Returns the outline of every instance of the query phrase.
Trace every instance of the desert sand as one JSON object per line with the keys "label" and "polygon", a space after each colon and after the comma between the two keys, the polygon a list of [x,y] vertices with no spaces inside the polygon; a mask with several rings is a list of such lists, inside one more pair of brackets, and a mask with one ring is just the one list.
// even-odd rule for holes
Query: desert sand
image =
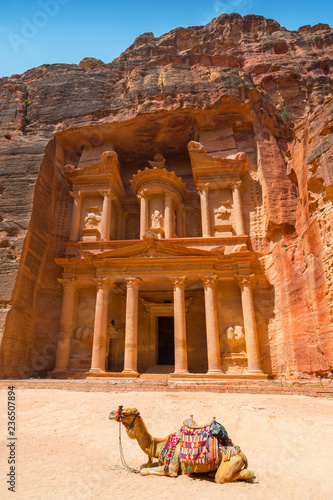
{"label": "desert sand", "polygon": [[[301,396],[257,395],[246,394],[182,393],[99,393],[17,389],[17,481],[15,494],[8,491],[6,481],[8,448],[7,444],[7,392],[1,390],[1,450],[0,454],[1,472],[0,497],[26,500],[73,499],[179,500],[185,498],[214,500],[218,498],[245,500],[250,499],[291,500],[325,500],[333,497],[333,400]],[[138,408],[152,436],[163,437],[180,428],[182,421],[192,413],[197,423],[207,423],[213,416],[225,426],[234,442],[240,446],[249,459],[249,468],[255,471],[257,477],[253,483],[240,482],[218,485],[211,479],[203,475],[170,477],[143,477],[115,467],[121,465],[118,446],[118,424],[107,419],[109,411],[117,408],[119,404]],[[122,440],[126,460],[131,467],[139,467],[146,462],[146,457],[135,441],[131,441],[123,429]]]}

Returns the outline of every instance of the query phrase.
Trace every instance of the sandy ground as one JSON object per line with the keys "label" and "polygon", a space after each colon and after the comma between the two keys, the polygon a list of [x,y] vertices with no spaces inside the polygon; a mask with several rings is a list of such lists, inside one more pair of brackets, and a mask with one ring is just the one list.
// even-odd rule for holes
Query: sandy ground
{"label": "sandy ground", "polygon": [[[1,390],[0,425],[1,446],[0,455],[1,472],[0,485],[0,497],[33,500],[64,499],[116,499],[137,500],[174,499],[215,499],[219,498],[243,500],[251,499],[288,500],[327,500],[333,498],[333,401],[299,396],[286,396],[198,393],[83,393],[54,390],[23,390],[17,390],[17,481],[15,494],[7,490],[6,475],[8,471],[7,424],[7,393]],[[183,420],[193,413],[197,423],[203,424],[215,416],[227,429],[234,442],[239,445],[248,457],[249,467],[256,472],[256,481],[252,484],[241,482],[218,485],[204,476],[170,478],[166,477],[145,477],[122,470],[114,470],[112,466],[120,464],[118,445],[118,424],[107,419],[109,411],[117,408],[119,404],[137,407],[152,435],[162,437],[180,428]],[[135,441],[131,441],[123,431],[124,454],[129,465],[137,467],[146,462],[146,457]]]}

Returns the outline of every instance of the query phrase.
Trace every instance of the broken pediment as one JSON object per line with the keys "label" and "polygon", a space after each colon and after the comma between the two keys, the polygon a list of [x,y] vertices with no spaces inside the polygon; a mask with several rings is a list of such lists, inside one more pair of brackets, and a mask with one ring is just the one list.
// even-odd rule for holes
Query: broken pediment
{"label": "broken pediment", "polygon": [[[209,251],[190,248],[177,244],[167,243],[162,240],[159,240],[155,238],[146,238],[132,245],[112,250],[104,251],[94,255],[94,259],[125,258],[131,257],[132,258],[151,258],[155,257],[157,258],[168,257],[201,256],[207,257],[211,255]],[[92,255],[90,252],[84,252],[84,257],[88,257]]]}
{"label": "broken pediment", "polygon": [[76,169],[71,165],[66,165],[64,175],[72,184],[74,191],[86,193],[93,192],[94,190],[103,188],[106,189],[112,186],[112,190],[118,198],[123,198],[125,193],[119,171],[118,154],[114,151],[105,151],[101,157],[101,161],[85,166],[80,169]]}

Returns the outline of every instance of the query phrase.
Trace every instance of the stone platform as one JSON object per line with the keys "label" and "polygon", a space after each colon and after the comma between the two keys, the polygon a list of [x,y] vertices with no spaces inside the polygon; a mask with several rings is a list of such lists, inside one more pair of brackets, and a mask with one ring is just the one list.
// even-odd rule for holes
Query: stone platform
{"label": "stone platform", "polygon": [[161,374],[158,379],[141,378],[133,379],[117,378],[119,379],[103,379],[99,378],[93,379],[39,379],[17,380],[0,380],[0,389],[5,389],[10,386],[15,386],[16,389],[53,389],[84,392],[126,392],[130,391],[137,392],[199,392],[234,393],[296,395],[318,397],[333,398],[333,385],[332,381],[323,381],[323,386],[321,386],[315,381],[311,382],[293,381],[280,382],[271,380],[263,381],[242,380],[234,381],[227,380],[218,382],[214,381],[194,381],[179,382],[168,380]]}

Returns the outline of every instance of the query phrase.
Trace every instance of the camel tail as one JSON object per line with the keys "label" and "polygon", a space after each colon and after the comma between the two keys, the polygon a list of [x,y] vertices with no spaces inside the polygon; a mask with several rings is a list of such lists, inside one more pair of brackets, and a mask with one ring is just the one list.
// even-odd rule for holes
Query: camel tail
{"label": "camel tail", "polygon": [[248,467],[248,461],[246,455],[242,452],[240,453],[242,454],[244,461],[244,465],[242,469],[247,469]]}

